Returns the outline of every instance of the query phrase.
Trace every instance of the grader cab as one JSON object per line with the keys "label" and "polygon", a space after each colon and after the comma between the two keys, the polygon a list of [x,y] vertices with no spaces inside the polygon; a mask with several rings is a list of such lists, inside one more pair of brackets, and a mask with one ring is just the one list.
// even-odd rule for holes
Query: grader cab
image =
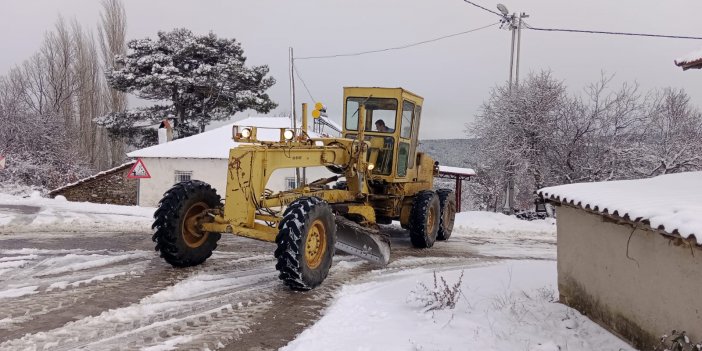
{"label": "grader cab", "polygon": [[[246,143],[230,150],[225,201],[206,183],[199,181],[180,182],[165,193],[154,216],[156,249],[167,262],[177,267],[193,266],[204,262],[216,247],[222,232],[277,243],[275,255],[280,279],[293,290],[309,290],[322,283],[330,269],[335,248],[382,265],[388,264],[390,257],[390,240],[379,225],[398,221],[407,230],[414,248],[430,248],[436,240],[448,240],[453,228],[456,206],[452,189],[433,190],[433,178],[439,168],[431,157],[417,151],[419,129],[423,98],[400,88],[344,88],[343,138],[311,138],[307,133],[307,114],[304,106],[302,130],[280,129],[274,131],[251,127],[233,127],[233,137],[236,141]],[[324,166],[336,175],[310,182],[292,190],[275,193],[265,188],[270,176],[276,169]],[[276,133],[280,140],[275,142],[257,140],[259,133]]]}

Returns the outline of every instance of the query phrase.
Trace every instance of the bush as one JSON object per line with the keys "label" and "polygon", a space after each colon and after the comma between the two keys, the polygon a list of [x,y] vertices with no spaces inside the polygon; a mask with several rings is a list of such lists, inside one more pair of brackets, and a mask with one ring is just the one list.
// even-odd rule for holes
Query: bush
{"label": "bush", "polygon": [[437,277],[436,271],[433,272],[433,287],[428,287],[423,283],[419,283],[418,289],[411,292],[410,299],[421,303],[425,308],[425,312],[437,310],[454,309],[459,297],[462,293],[461,291],[462,279],[464,275],[464,271],[462,271],[456,283],[450,286],[442,275]]}

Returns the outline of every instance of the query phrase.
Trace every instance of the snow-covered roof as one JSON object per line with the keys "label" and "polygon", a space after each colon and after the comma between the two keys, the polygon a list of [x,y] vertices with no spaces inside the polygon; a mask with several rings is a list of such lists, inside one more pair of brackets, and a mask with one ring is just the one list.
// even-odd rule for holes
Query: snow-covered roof
{"label": "snow-covered roof", "polygon": [[342,132],[343,128],[338,124],[332,120],[327,117],[321,116],[320,118],[323,122],[339,132]]}
{"label": "snow-covered roof", "polygon": [[694,237],[699,242],[702,237],[702,182],[702,172],[690,172],[658,176],[646,179],[572,184],[543,188],[538,190],[538,194],[546,199],[576,206],[599,213],[611,215],[632,222],[640,222],[672,235],[678,235],[686,239]]}
{"label": "snow-covered roof", "polygon": [[685,70],[693,68],[702,68],[702,50],[698,50],[678,58],[674,62],[677,66],[681,67]]}
{"label": "snow-covered roof", "polygon": [[[287,117],[248,117],[248,118],[208,131],[188,137],[134,151],[127,154],[128,157],[137,158],[195,158],[228,159],[230,149],[242,144],[232,141],[232,126],[237,125],[243,127],[257,127],[257,139],[263,141],[278,141],[280,137],[279,128],[291,128],[291,119]],[[308,131],[309,137],[316,138],[321,137],[314,132]]]}
{"label": "snow-covered roof", "polygon": [[470,168],[464,168],[439,165],[439,171],[442,173],[453,174],[469,176],[475,176],[476,174],[474,170]]}
{"label": "snow-covered roof", "polygon": [[48,194],[52,196],[62,191],[98,178],[102,176],[114,173],[125,169],[132,166],[136,161],[132,160],[132,161],[127,162],[113,168],[106,170],[100,172],[91,176],[81,179],[75,182],[71,183],[50,191]]}

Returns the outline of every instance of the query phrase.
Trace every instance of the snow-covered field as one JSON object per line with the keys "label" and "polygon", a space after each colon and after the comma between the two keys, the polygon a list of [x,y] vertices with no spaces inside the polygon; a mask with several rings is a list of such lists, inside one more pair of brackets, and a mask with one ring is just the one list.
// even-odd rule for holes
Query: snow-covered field
{"label": "snow-covered field", "polygon": [[[467,212],[458,214],[452,238],[425,251],[412,248],[405,232],[397,226],[386,226],[393,239],[393,258],[387,267],[379,268],[350,256],[337,256],[329,277],[321,287],[306,293],[292,293],[278,282],[270,244],[224,236],[219,248],[203,266],[176,270],[164,263],[152,249],[150,234],[153,208],[72,203],[61,199],[27,198],[0,194],[0,275],[0,350],[73,349],[173,350],[186,349],[327,350],[627,350],[631,348],[572,309],[557,303],[555,225],[553,220],[526,222],[497,213]],[[428,311],[423,302],[429,293],[421,284],[433,290],[434,272],[451,286],[464,274],[455,308]]]}

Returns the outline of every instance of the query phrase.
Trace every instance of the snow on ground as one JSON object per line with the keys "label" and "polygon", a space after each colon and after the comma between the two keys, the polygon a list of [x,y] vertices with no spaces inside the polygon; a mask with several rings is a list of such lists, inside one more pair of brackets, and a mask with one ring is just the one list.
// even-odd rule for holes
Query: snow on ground
{"label": "snow on ground", "polygon": [[19,250],[0,250],[0,300],[51,291],[64,289],[111,279],[122,276],[142,274],[146,267],[147,262],[153,257],[153,253],[144,251],[114,252],[79,250],[56,250],[23,249]]}
{"label": "snow on ground", "polygon": [[556,221],[552,218],[541,220],[528,221],[517,219],[516,217],[492,212],[470,211],[458,213],[455,220],[454,230],[447,244],[459,241],[467,243],[471,250],[475,250],[479,254],[486,256],[493,256],[505,258],[527,258],[556,259]]}
{"label": "snow on ground", "polygon": [[[554,301],[558,295],[556,285],[556,262],[550,261],[505,260],[489,266],[467,267],[463,271],[461,290],[455,309],[428,311],[419,300],[429,295],[420,284],[433,289],[434,275],[429,271],[421,268],[390,274],[391,279],[344,286],[333,304],[316,324],[302,333],[282,350],[286,351],[341,350],[523,350],[531,351],[584,350],[633,350],[630,346],[606,331],[576,311]],[[461,270],[438,272],[451,285],[456,284]]]}
{"label": "snow on ground", "polygon": [[130,232],[151,232],[154,208],[133,206],[109,205],[67,201],[62,196],[55,199],[41,197],[37,191],[28,197],[22,197],[5,194],[0,194],[0,234],[34,232],[113,232],[117,231]]}

